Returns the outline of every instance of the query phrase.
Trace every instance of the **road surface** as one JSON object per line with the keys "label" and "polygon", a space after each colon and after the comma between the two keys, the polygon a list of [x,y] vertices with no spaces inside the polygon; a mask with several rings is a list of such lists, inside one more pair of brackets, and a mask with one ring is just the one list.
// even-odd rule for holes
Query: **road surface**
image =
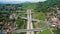
{"label": "road surface", "polygon": [[35,29],[24,29],[16,30],[15,32],[19,33],[22,32],[28,32],[37,31],[46,30],[48,28],[39,28]]}

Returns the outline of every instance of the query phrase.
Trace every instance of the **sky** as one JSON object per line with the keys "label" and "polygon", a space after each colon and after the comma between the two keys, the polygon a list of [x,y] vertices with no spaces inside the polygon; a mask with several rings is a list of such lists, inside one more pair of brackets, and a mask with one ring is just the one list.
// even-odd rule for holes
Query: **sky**
{"label": "sky", "polygon": [[15,2],[13,1],[22,2],[27,2],[25,1],[32,2],[41,2],[46,0],[0,0],[0,2]]}

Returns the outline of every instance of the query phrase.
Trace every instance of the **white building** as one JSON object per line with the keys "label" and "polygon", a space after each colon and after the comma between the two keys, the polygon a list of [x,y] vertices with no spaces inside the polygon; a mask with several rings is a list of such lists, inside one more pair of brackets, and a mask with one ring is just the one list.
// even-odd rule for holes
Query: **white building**
{"label": "white building", "polygon": [[11,14],[9,18],[12,19],[17,19],[19,17],[15,14]]}

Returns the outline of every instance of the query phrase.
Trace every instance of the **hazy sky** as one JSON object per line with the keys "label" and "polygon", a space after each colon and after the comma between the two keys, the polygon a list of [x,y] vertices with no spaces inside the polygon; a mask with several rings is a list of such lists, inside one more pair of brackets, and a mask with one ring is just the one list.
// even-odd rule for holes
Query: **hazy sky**
{"label": "hazy sky", "polygon": [[32,2],[41,2],[46,0],[0,0],[0,2],[15,2],[13,1],[23,2],[27,1]]}

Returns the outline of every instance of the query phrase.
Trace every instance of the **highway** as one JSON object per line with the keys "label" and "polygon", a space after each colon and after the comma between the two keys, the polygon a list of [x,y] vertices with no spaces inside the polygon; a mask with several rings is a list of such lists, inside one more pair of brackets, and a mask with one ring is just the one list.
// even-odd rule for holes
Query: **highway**
{"label": "highway", "polygon": [[[33,29],[32,19],[31,14],[31,10],[27,10],[27,30],[32,29]],[[34,31],[29,32],[28,30],[26,34],[34,34]]]}
{"label": "highway", "polygon": [[[42,21],[46,23],[44,24],[46,24],[44,28],[40,28],[34,29],[36,28],[32,29],[20,29],[18,30],[12,29],[10,32],[14,31],[18,33],[22,32],[26,32],[30,31],[28,32],[35,31],[39,31],[48,29],[49,23],[48,25],[48,21]],[[36,21],[41,21],[43,20],[33,19],[31,20]],[[22,17],[20,18],[25,19],[26,19],[28,18]]]}
{"label": "highway", "polygon": [[[32,19],[32,21],[40,22],[41,21],[45,22],[45,27],[43,28],[31,29],[22,29],[15,31],[18,32],[24,32],[31,31],[29,32],[33,31],[37,31],[46,30],[47,29],[49,25],[48,21],[45,21],[36,19]],[[23,19],[28,19],[25,17],[19,17]]]}
{"label": "highway", "polygon": [[[15,31],[16,32],[18,33],[23,32],[27,32],[27,34],[34,34],[34,31],[39,31],[48,29],[48,24],[47,26],[48,22],[49,21],[45,21],[36,19],[31,18],[31,14],[27,14],[27,17],[23,17],[19,16],[19,18],[27,20],[27,29],[20,29]],[[41,22],[39,21],[45,22],[45,27],[43,28],[36,28],[38,29],[33,28],[33,26],[32,21],[39,22]],[[14,30],[14,29],[10,31],[10,32],[14,31]]]}
{"label": "highway", "polygon": [[37,31],[46,30],[48,28],[38,28],[34,29],[24,29],[16,30],[15,32],[19,33],[22,32],[28,32]]}
{"label": "highway", "polygon": [[[48,21],[38,20],[40,19],[35,19],[31,18],[31,16],[27,18],[28,17],[24,17],[18,16],[22,19],[23,19],[27,20],[28,24],[27,22],[27,29],[21,29],[17,30],[13,29],[9,31],[12,32],[14,31],[18,33],[23,32],[27,32],[27,34],[35,34],[34,33],[34,31],[40,31],[48,29],[49,24]],[[45,22],[45,27],[43,28],[35,28],[37,29],[33,28],[33,25],[31,21],[40,22],[40,21]],[[29,19],[30,19],[30,20],[29,21]],[[28,32],[29,32],[30,33],[28,33]]]}
{"label": "highway", "polygon": [[[38,31],[44,30],[48,29],[49,24],[48,21],[45,21],[36,19],[32,19],[32,21],[37,21],[38,22],[42,21],[46,23],[44,24],[46,24],[44,28],[40,28],[34,29],[36,28],[28,29],[21,29],[17,30],[13,29],[9,31],[12,32],[14,31],[18,33],[21,32],[27,32]],[[27,18],[25,17],[21,17],[19,18],[27,20]],[[30,27],[29,26],[29,28],[30,28]]]}

